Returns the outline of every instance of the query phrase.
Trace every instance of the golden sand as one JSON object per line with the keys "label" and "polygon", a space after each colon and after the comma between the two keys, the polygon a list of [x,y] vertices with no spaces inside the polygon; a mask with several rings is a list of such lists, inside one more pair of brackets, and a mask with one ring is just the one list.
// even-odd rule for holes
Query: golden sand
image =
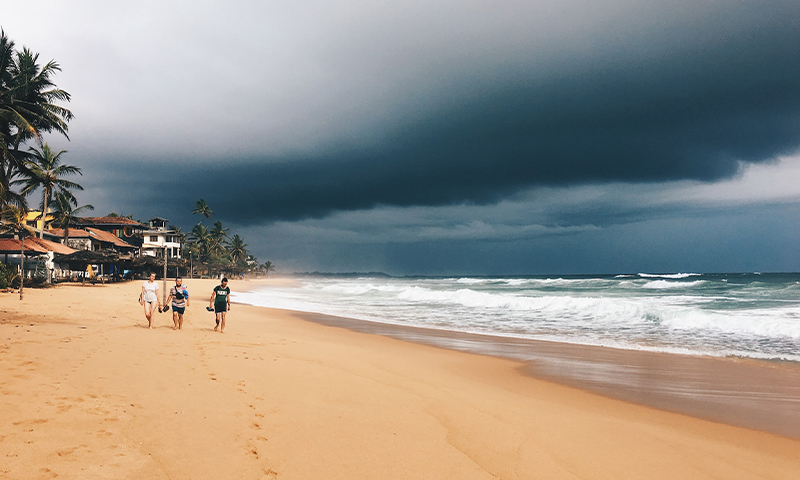
{"label": "golden sand", "polygon": [[[519,362],[440,349],[303,321],[289,312],[233,305],[225,335],[213,332],[213,314],[205,311],[214,281],[186,280],[192,296],[183,331],[172,331],[171,313],[157,316],[155,330],[149,330],[137,299],[141,282],[90,286],[65,285],[45,290],[26,289],[24,302],[15,294],[0,295],[0,479],[64,478],[85,479],[426,479],[797,479],[800,471],[800,440],[716,423],[623,402],[525,376]],[[247,284],[232,282],[233,292]]]}

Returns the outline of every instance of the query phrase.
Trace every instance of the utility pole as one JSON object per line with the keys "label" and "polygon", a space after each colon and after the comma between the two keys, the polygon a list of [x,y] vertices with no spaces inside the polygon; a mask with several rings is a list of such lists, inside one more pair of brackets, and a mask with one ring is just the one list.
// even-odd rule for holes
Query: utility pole
{"label": "utility pole", "polygon": [[163,296],[162,304],[166,306],[166,300],[167,296],[166,292],[167,284],[167,248],[165,243],[164,248],[164,267],[162,296]]}

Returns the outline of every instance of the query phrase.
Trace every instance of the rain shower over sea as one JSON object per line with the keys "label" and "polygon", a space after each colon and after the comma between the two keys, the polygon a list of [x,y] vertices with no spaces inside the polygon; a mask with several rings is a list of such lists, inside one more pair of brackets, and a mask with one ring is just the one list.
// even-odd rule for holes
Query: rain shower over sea
{"label": "rain shower over sea", "polygon": [[236,294],[233,298],[236,302],[259,306],[325,314],[369,321],[463,332],[640,350],[696,355],[729,356],[800,362],[800,274],[650,274],[640,273],[627,275],[592,276],[458,277],[447,278],[368,276],[298,276],[291,286],[264,286]]}

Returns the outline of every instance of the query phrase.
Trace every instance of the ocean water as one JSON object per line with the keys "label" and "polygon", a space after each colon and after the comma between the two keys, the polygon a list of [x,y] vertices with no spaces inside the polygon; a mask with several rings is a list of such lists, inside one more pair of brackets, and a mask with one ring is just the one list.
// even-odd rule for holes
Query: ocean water
{"label": "ocean water", "polygon": [[700,274],[696,273],[660,274],[600,276],[455,277],[451,278],[412,277],[385,277],[299,276],[295,285],[284,287],[260,287],[233,295],[233,301],[254,305],[341,316],[370,321],[475,333],[621,348],[698,355],[749,357],[754,359],[800,361],[800,274]]}

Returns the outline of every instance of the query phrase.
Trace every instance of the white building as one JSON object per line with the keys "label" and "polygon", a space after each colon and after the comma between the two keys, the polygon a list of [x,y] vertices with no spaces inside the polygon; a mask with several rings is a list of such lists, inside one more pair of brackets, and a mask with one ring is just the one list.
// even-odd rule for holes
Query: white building
{"label": "white building", "polygon": [[168,229],[167,226],[168,220],[158,217],[156,217],[149,220],[149,229],[143,231],[143,241],[141,249],[141,254],[155,257],[163,257],[166,249],[167,258],[181,258],[181,241],[180,236],[177,231]]}

